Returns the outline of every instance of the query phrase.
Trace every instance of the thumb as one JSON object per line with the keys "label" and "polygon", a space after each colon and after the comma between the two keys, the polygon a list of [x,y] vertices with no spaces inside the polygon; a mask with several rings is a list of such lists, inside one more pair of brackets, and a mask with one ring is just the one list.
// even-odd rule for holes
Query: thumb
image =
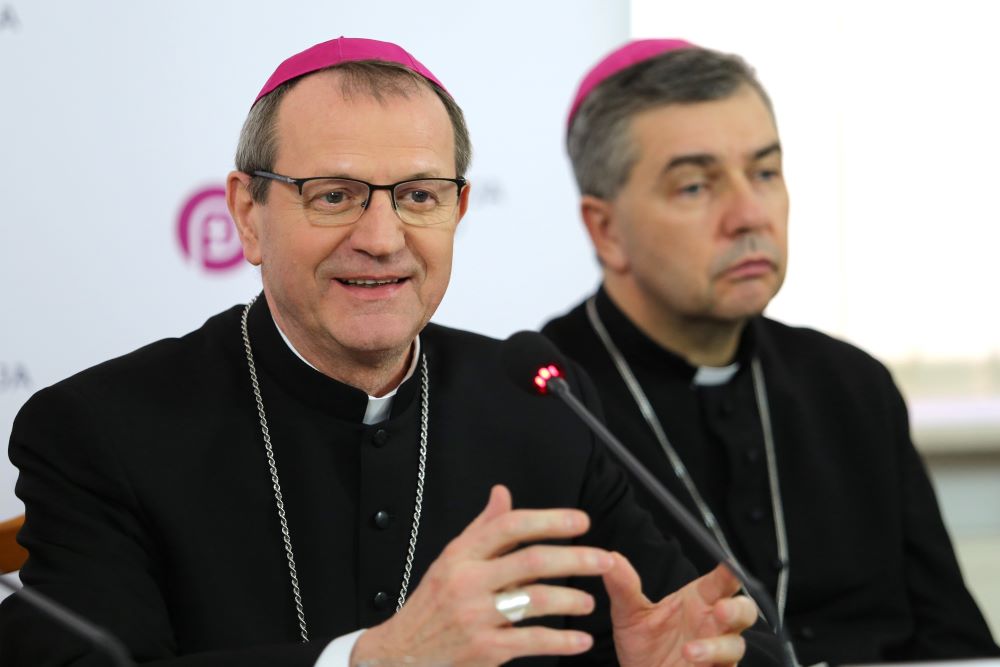
{"label": "thumb", "polygon": [[741,588],[738,580],[730,571],[726,565],[720,564],[715,569],[696,580],[696,590],[706,604],[712,604],[719,599],[731,597]]}

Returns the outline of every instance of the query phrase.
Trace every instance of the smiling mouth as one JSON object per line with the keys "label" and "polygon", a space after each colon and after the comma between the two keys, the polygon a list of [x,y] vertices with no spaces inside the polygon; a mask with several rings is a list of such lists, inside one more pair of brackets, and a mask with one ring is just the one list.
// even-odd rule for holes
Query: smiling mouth
{"label": "smiling mouth", "polygon": [[389,279],[384,280],[366,279],[339,279],[338,277],[337,281],[344,285],[360,287],[378,287],[386,285],[397,284],[407,279],[403,278]]}

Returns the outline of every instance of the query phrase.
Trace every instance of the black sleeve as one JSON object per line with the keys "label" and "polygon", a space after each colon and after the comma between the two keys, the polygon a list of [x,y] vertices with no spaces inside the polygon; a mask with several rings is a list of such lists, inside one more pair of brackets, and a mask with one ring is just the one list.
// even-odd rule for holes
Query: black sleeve
{"label": "black sleeve", "polygon": [[887,378],[894,417],[900,468],[904,531],[905,575],[914,621],[914,630],[911,642],[899,659],[969,658],[1000,655],[1000,649],[992,638],[988,626],[966,587],[930,481],[922,461],[911,440],[906,407],[902,397],[891,380]]}
{"label": "black sleeve", "polygon": [[[63,384],[39,392],[22,408],[13,425],[9,452],[11,461],[20,469],[15,491],[26,505],[26,520],[19,539],[31,554],[20,574],[25,585],[53,599],[120,638],[138,664],[193,666],[313,665],[329,639],[303,644],[274,645],[178,657],[170,616],[162,594],[163,574],[153,531],[114,456],[112,444],[136,443],[142,435],[113,433],[112,420],[100,418],[116,408],[97,410],[83,393]],[[44,665],[108,665],[108,659],[80,638],[41,616],[17,596],[10,596],[0,606],[0,664],[9,667],[38,667]]]}

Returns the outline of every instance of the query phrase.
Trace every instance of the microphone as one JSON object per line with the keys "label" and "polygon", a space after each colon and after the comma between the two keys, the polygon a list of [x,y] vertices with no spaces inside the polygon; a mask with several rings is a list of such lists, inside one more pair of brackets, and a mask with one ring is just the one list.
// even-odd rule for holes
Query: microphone
{"label": "microphone", "polygon": [[565,361],[553,343],[539,332],[522,331],[514,334],[502,343],[501,361],[510,379],[520,388],[535,395],[555,394],[581,419],[616,456],[626,469],[637,479],[700,546],[717,561],[726,565],[756,603],[782,645],[785,667],[799,666],[787,631],[781,622],[775,602],[770,594],[757,579],[750,575],[732,555],[728,554],[705,527],[663,485],[572,392],[564,376]]}
{"label": "microphone", "polygon": [[47,617],[54,620],[59,624],[91,642],[99,650],[111,658],[111,663],[117,667],[134,667],[134,663],[131,659],[122,643],[107,631],[101,628],[43,594],[26,587],[18,587],[0,574],[0,585],[18,595],[31,606],[39,610]]}

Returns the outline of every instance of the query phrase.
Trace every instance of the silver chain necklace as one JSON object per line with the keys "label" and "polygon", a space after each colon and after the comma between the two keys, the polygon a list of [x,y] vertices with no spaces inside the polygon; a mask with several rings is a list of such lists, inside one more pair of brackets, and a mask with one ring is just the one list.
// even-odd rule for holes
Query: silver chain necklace
{"label": "silver chain necklace", "polygon": [[[703,521],[729,556],[735,558],[716,517],[700,494],[683,462],[669,441],[650,402],[623,355],[613,341],[597,311],[595,297],[591,296],[586,303],[586,312],[591,325],[602,342],[643,416],[667,457],[677,478],[682,482],[698,509]],[[779,485],[773,434],[764,376],[759,359],[755,356],[751,362],[754,390],[764,439],[765,453],[780,567],[776,594],[779,622],[783,622],[789,579],[789,562],[787,536]]]}
{"label": "silver chain necklace", "polygon": [[[241,319],[241,332],[266,453],[289,571],[294,603],[298,620],[301,640],[304,644],[309,641],[307,627],[295,562],[278,473],[250,342],[247,322],[250,309],[258,297],[254,297],[245,306]],[[396,611],[400,610],[405,603],[413,565],[419,530],[426,469],[429,413],[429,380],[426,354],[421,354],[421,377],[422,383],[420,448],[413,520],[400,591],[397,602]]]}

